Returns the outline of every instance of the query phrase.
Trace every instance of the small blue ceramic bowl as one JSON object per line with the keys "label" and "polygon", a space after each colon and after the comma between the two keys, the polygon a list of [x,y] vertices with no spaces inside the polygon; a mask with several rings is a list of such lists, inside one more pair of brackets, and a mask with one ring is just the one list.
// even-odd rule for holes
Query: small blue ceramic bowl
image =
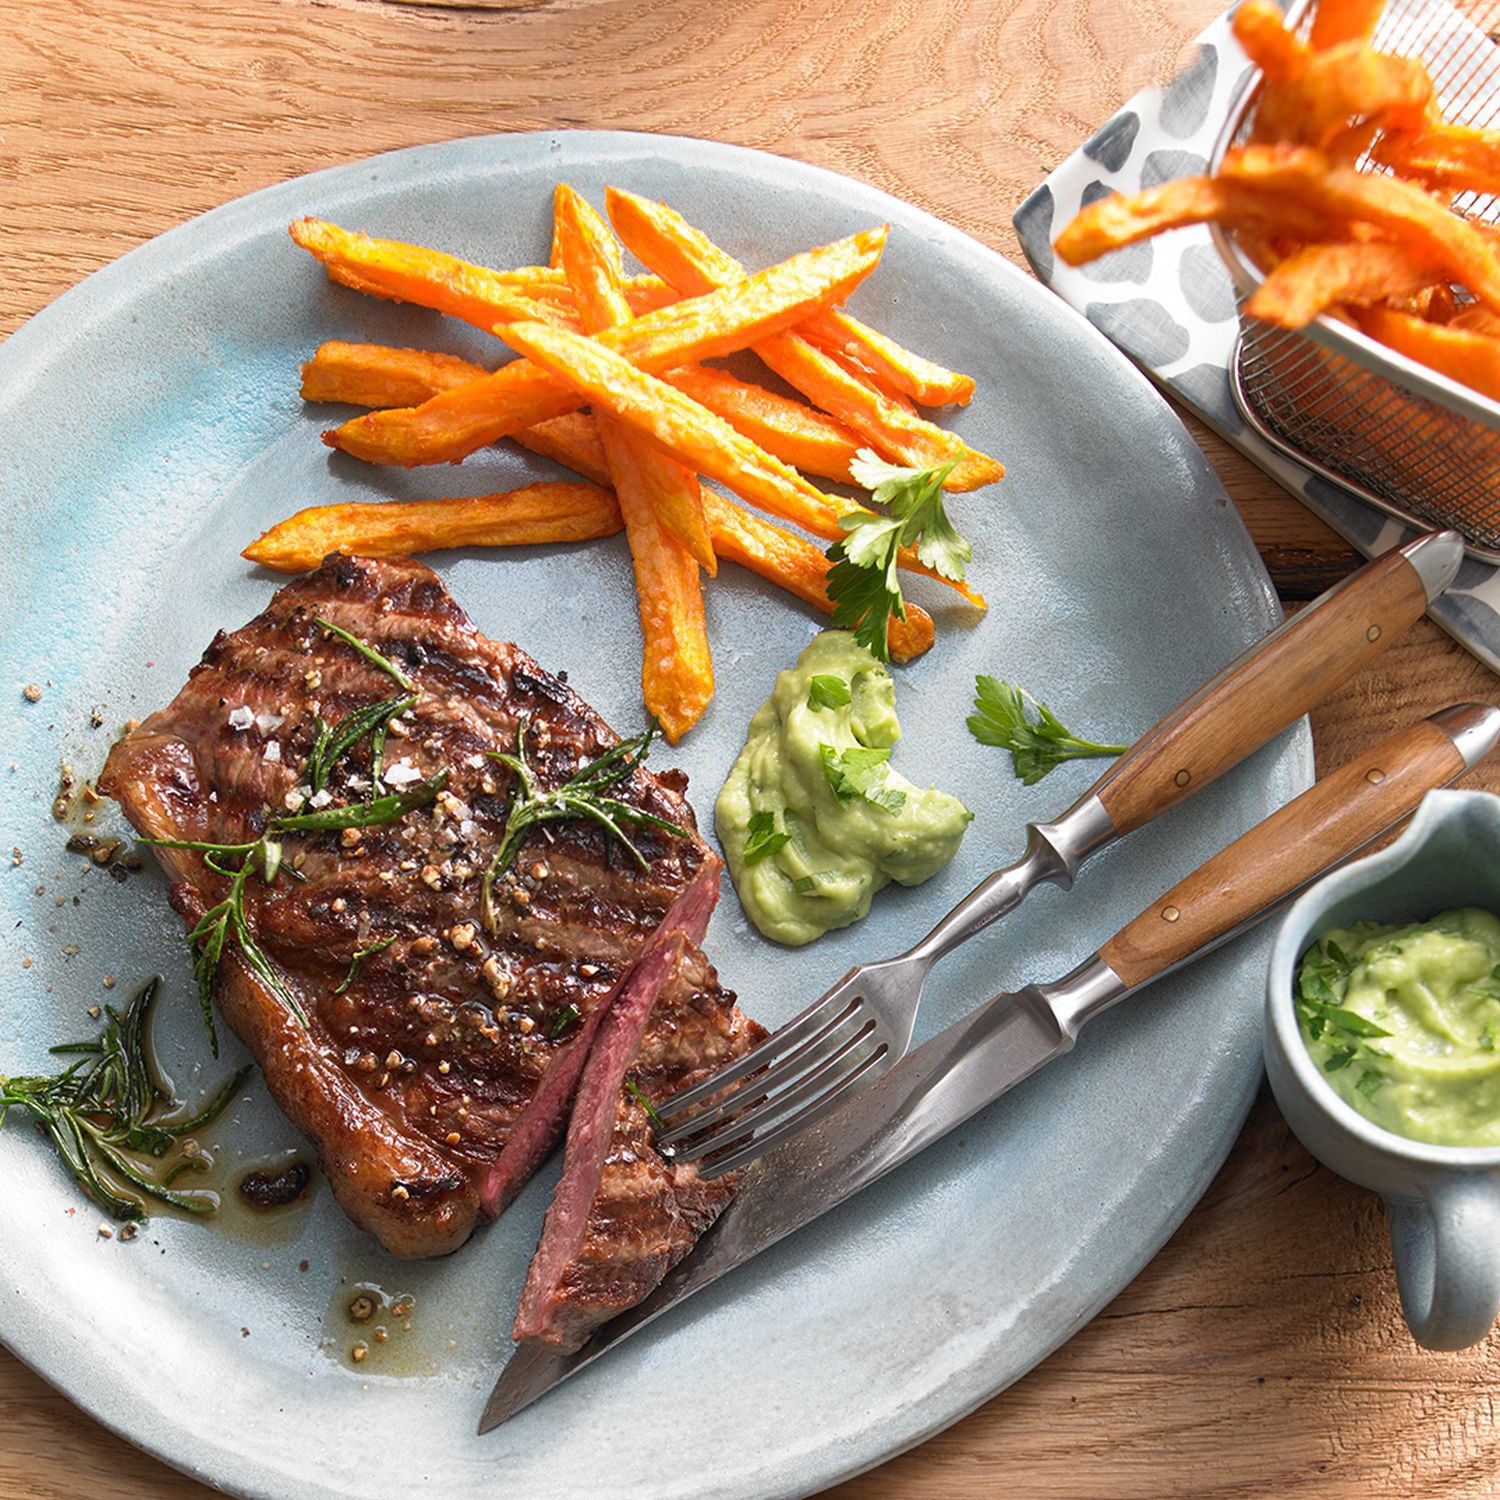
{"label": "small blue ceramic bowl", "polygon": [[1437,1351],[1465,1348],[1487,1337],[1500,1310],[1500,1148],[1458,1148],[1427,1144],[1395,1135],[1365,1119],[1335,1092],[1307,1050],[1292,1000],[1300,956],[1321,934],[1362,919],[1388,924],[1425,919],[1451,908],[1473,906],[1500,912],[1500,796],[1475,791],[1436,791],[1427,795],[1404,834],[1389,847],[1327,875],[1300,897],[1280,925],[1270,961],[1265,1030],[1266,1067],[1276,1100],[1297,1137],[1318,1160],[1343,1177],[1383,1195],[1388,1209],[1399,1290],[1406,1321],[1418,1343]]}

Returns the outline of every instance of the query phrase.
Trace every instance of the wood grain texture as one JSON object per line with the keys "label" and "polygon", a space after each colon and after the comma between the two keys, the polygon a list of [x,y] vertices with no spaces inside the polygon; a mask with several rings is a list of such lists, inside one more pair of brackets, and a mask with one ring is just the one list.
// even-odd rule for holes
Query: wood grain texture
{"label": "wood grain texture", "polygon": [[[344,0],[13,0],[0,12],[0,332],[8,332],[78,280],[170,226],[255,188],[378,151],[480,132],[573,126],[683,132],[768,149],[852,174],[925,207],[1016,259],[1010,214],[1018,200],[1137,88],[1173,74],[1222,0],[604,0],[513,0],[458,6]],[[1500,1341],[1458,1356],[1418,1353],[1400,1323],[1380,1203],[1316,1168],[1264,1098],[1208,1195],[1150,1267],[1104,1313],[1024,1381],[928,1444],[839,1489],[840,1500],[1248,1499],[1261,1496],[1449,1500],[1500,1493],[1495,1397]],[[100,1428],[0,1351],[0,1497],[10,1500],[208,1496]],[[1399,726],[1458,699],[1496,700],[1499,684],[1425,621],[1313,715],[1320,765],[1334,767]],[[1211,434],[1193,424],[1288,600],[1307,600],[1357,564],[1350,549]],[[1488,766],[1466,783],[1500,790],[1500,770]]]}
{"label": "wood grain texture", "polygon": [[1178,883],[1100,948],[1101,957],[1129,987],[1146,983],[1313,880],[1320,871],[1363,848],[1414,811],[1428,791],[1442,787],[1464,771],[1464,761],[1447,732],[1429,723],[1417,723],[1398,731],[1321,778],[1316,785],[1241,836]]}

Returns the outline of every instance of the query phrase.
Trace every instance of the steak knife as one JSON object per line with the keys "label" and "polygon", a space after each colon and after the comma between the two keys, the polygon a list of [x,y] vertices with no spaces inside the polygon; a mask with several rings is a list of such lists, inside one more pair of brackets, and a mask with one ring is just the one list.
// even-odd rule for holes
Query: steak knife
{"label": "steak knife", "polygon": [[1072,1048],[1082,1027],[1100,1012],[1256,924],[1332,866],[1354,855],[1410,813],[1428,791],[1454,780],[1491,751],[1500,739],[1500,708],[1461,704],[1413,725],[1350,762],[1271,815],[1173,887],[1062,980],[997,996],[911,1052],[884,1078],[759,1161],[722,1217],[647,1299],[602,1327],[574,1354],[560,1354],[535,1344],[515,1352],[485,1406],[478,1431],[488,1432],[680,1302],[848,1198],[930,1145],[1050,1061]]}

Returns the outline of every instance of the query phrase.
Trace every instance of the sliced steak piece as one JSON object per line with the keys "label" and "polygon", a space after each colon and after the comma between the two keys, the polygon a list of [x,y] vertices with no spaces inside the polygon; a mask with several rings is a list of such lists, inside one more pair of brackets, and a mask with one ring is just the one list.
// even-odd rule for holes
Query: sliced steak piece
{"label": "sliced steak piece", "polygon": [[678,1165],[655,1150],[652,1106],[698,1082],[763,1039],[765,1030],[742,1014],[693,939],[702,935],[676,928],[649,945],[604,1017],[582,1075],[568,1132],[563,1170],[523,1292],[512,1334],[517,1341],[536,1340],[568,1352],[580,1348],[595,1327],[642,1300],[693,1245],[733,1197],[742,1173],[702,1182],[694,1164]]}
{"label": "sliced steak piece", "polygon": [[[285,837],[285,872],[271,886],[254,876],[245,887],[246,925],[308,1020],[305,1027],[229,943],[217,969],[216,1004],[259,1062],[273,1097],[316,1146],[335,1195],[352,1218],[400,1257],[443,1254],[464,1242],[479,1215],[481,1187],[554,1062],[591,1018],[695,876],[717,886],[718,860],[697,835],[681,777],[638,770],[615,790],[623,799],[689,831],[685,838],[646,829],[631,834],[649,864],[644,872],[587,821],[550,823],[533,834],[497,893],[495,932],[479,922],[480,877],[502,835],[511,778],[486,752],[516,752],[518,726],[526,724],[526,754],[543,786],[558,785],[618,740],[593,710],[518,648],[481,637],[429,569],[415,563],[337,558],[280,590],[257,620],[214,641],[176,699],[115,745],[100,783],[147,837],[237,843],[255,841],[276,815],[309,801],[304,775],[320,717],[331,724],[403,690],[348,643],[315,623],[320,616],[381,652],[414,680],[417,704],[393,724],[385,748],[386,783],[393,788],[445,772],[448,783],[436,802],[381,828]],[[227,882],[197,852],[160,849],[175,905],[191,925],[226,894]],[[327,787],[335,807],[370,794],[368,738],[341,759]],[[365,958],[348,978],[355,955],[390,936],[390,946]]]}
{"label": "sliced steak piece", "polygon": [[[611,993],[578,1027],[578,1033],[552,1062],[530,1106],[512,1133],[481,1188],[481,1206],[493,1218],[503,1212],[555,1145],[566,1124],[580,1080],[592,1054],[602,1020],[623,1002],[627,1015],[643,1003],[647,1013],[667,973],[658,956],[674,933],[701,943],[719,895],[720,869],[705,863]],[[632,1039],[632,1048],[641,1033],[637,1026]]]}

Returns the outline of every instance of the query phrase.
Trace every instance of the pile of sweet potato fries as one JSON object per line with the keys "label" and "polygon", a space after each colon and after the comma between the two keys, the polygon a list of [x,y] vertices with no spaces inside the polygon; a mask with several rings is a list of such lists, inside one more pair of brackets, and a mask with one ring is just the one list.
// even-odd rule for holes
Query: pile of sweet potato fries
{"label": "pile of sweet potato fries", "polygon": [[[504,438],[575,470],[587,483],[536,483],[501,494],[427,501],[331,505],[304,510],[264,533],[243,555],[272,568],[293,572],[314,566],[331,550],[386,557],[445,547],[582,541],[625,531],[633,559],[644,636],[643,689],[646,705],[674,744],[700,718],[714,690],[700,579],[724,558],[746,567],[829,614],[824,548],[757,512],[791,523],[827,544],[847,535],[839,520],[867,508],[817,489],[804,475],[849,483],[851,459],[866,448],[890,462],[926,471],[952,464],[943,488],[963,492],[1000,479],[1003,466],[919,414],[918,407],[968,403],[974,379],[934,365],[849,316],[840,305],[879,263],[888,230],[870,229],[752,274],[666,205],[610,188],[606,207],[615,230],[566,183],[556,188],[551,264],[498,272],[422,247],[369,238],[311,218],[292,224],[291,237],[323,263],[331,280],[371,295],[436,309],[499,336],[522,356],[492,371],[447,354],[341,342],[325,343],[302,369],[304,399],[375,408],[323,435],[328,445],[373,463],[409,466],[457,461]],[[703,361],[748,349],[811,404],[744,381]],[[930,615],[908,603],[905,618],[891,620],[890,653],[904,661],[929,649],[935,632]],[[615,233],[652,274],[627,276]],[[962,582],[943,579],[979,609],[985,600]],[[908,548],[900,566],[937,578]]]}
{"label": "pile of sweet potato fries", "polygon": [[1325,311],[1349,320],[1378,341],[1495,399],[1500,399],[1500,241],[1493,226],[1463,218],[1450,207],[1455,193],[1500,193],[1500,132],[1447,124],[1441,117],[1429,72],[1419,60],[1374,51],[1369,43],[1385,0],[1320,0],[1306,40],[1288,29],[1272,0],[1245,0],[1234,16],[1234,33],[1263,75],[1248,142],[1227,152],[1217,175],[1179,179],[1129,197],[1114,196],[1085,207],[1055,242],[1061,259],[1075,266],[1163,231],[1213,220],[1229,227],[1266,277],[1244,306],[1249,316],[1297,329]]}

